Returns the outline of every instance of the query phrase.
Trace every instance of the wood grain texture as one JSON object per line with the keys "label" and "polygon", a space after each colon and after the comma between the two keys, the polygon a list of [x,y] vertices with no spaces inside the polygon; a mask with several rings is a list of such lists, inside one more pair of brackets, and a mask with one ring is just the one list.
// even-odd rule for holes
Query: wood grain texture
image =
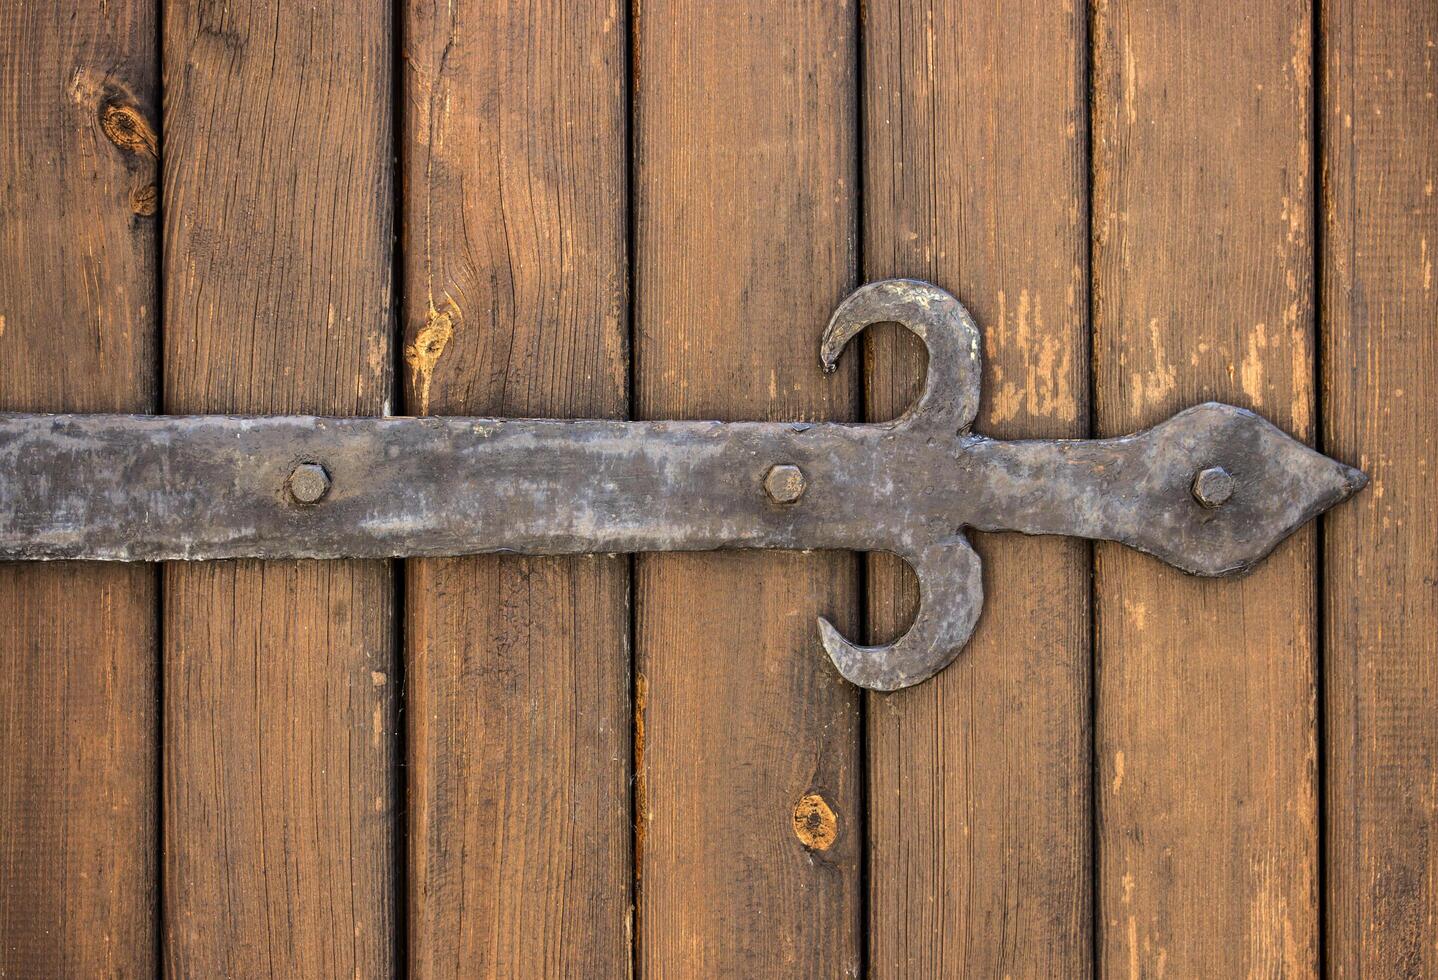
{"label": "wood grain texture", "polygon": [[0,662],[5,678],[0,693],[0,827],[0,977],[80,976],[145,977],[154,975],[156,922],[156,801],[155,570],[151,565],[109,566],[68,562],[42,565],[0,564]]}
{"label": "wood grain texture", "polygon": [[[394,706],[391,573],[384,562],[230,563],[167,565],[164,581],[165,967],[172,976],[390,976],[395,969]],[[335,7],[281,3],[167,4],[165,11],[165,407],[168,412],[385,413],[391,378],[390,4]]]}
{"label": "wood grain texture", "polygon": [[1438,370],[1438,296],[1433,279],[1433,249],[1438,246],[1438,180],[1435,46],[1438,42],[1438,10],[1431,3],[1328,0],[1323,5],[1321,140],[1323,148],[1323,398],[1325,451],[1361,466],[1372,480],[1369,490],[1328,517],[1324,532],[1327,807],[1327,965],[1334,978],[1388,978],[1438,975],[1438,665],[1438,511],[1432,488],[1438,465],[1438,408],[1433,389]]}
{"label": "wood grain texture", "polygon": [[[155,968],[156,903],[157,711],[154,567],[69,564],[0,566],[0,920],[0,976],[151,976]],[[154,191],[158,165],[155,8],[148,2],[67,3],[0,5],[0,277],[0,411],[146,411],[154,409],[157,287]]]}
{"label": "wood grain texture", "polygon": [[[818,642],[815,616],[826,614],[851,635],[857,624],[857,562],[847,554],[642,555],[636,578],[637,841],[639,972],[646,976],[841,976],[861,971],[861,857],[864,844],[857,695],[828,663]],[[807,419],[855,417],[857,350],[849,354],[837,380],[823,379],[817,341],[830,311],[854,284],[856,201],[856,17],[850,3],[744,1],[730,4],[645,3],[635,23],[636,409],[640,418]]]}
{"label": "wood grain texture", "polygon": [[[984,563],[985,607],[977,631],[957,661],[933,680],[902,693],[869,696],[870,957],[873,976],[1085,976],[1091,968],[1088,546],[1083,542],[1008,536],[977,541]],[[1085,10],[1046,2],[985,7],[943,0],[914,4],[885,0],[865,6],[866,96],[865,279],[908,276],[934,281],[958,295],[976,317],[984,338],[984,395],[976,430],[999,437],[1082,437],[1088,427]],[[870,418],[892,418],[910,404],[924,375],[924,352],[893,327],[873,331],[866,390]],[[911,622],[919,600],[912,575],[887,556],[875,556],[868,581],[874,642],[896,637]]]}
{"label": "wood grain texture", "polygon": [[[410,809],[409,960],[413,977],[624,976],[631,961],[629,559],[621,557],[539,558],[483,556],[406,565]],[[403,81],[407,404],[413,413],[622,418],[627,410],[626,222],[624,16],[622,7],[566,2],[476,8],[415,0],[407,6]]]}
{"label": "wood grain texture", "polygon": [[[1318,935],[1314,532],[1310,526],[1291,538],[1249,578],[1223,582],[1189,579],[1144,556],[1108,544],[1096,547],[1098,816],[1100,971],[1138,976],[1309,976],[1318,969]],[[1102,0],[1094,17],[1094,362],[1098,435],[1114,435],[1149,425],[1194,402],[1216,398],[1257,410],[1300,439],[1313,436],[1311,12],[1306,1],[1237,6],[1216,0],[1176,5]]]}

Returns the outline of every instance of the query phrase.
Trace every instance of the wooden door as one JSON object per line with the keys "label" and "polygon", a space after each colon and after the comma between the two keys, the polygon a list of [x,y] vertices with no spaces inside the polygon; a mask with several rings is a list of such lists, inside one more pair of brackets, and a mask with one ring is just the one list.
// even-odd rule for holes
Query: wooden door
{"label": "wooden door", "polygon": [[915,393],[924,358],[897,330],[877,329],[832,378],[820,371],[816,337],[833,306],[860,281],[900,275],[930,279],[961,296],[984,331],[983,432],[1001,437],[1119,435],[1210,397],[1257,409],[1299,438],[1368,471],[1372,486],[1238,581],[1194,580],[1120,546],[979,534],[988,603],[973,641],[943,675],[899,694],[862,694],[839,678],[817,646],[816,614],[880,641],[901,631],[916,606],[912,573],[884,556],[776,553],[149,565],[0,564],[0,977],[842,977],[1416,977],[1438,975],[1438,308],[1431,267],[1438,242],[1438,8],[1425,0],[1298,0],[970,4],[954,0],[734,0],[728,3],[7,0],[0,12],[0,410],[843,420],[893,418]]}

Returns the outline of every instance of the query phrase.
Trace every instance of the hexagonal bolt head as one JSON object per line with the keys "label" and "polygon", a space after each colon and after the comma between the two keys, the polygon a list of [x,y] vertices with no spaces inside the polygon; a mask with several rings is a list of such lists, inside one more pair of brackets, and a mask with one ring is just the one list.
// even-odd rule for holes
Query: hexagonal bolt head
{"label": "hexagonal bolt head", "polygon": [[1230,499],[1236,488],[1236,479],[1222,467],[1209,467],[1198,472],[1194,478],[1191,489],[1194,497],[1205,508],[1216,508]]}
{"label": "hexagonal bolt head", "polygon": [[764,479],[764,487],[767,494],[775,503],[790,504],[799,500],[806,490],[806,480],[802,472],[797,466],[790,464],[780,464],[770,468]]}
{"label": "hexagonal bolt head", "polygon": [[331,486],[331,478],[323,466],[316,463],[302,463],[295,467],[290,476],[288,483],[289,490],[294,500],[302,504],[313,504],[322,499],[328,492]]}

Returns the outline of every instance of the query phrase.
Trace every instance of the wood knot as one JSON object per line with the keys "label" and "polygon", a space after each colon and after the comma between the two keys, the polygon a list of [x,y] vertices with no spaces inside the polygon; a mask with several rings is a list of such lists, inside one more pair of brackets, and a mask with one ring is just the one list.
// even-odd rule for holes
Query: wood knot
{"label": "wood knot", "polygon": [[101,127],[107,137],[118,147],[126,152],[145,155],[154,158],[158,158],[158,139],[156,133],[138,110],[131,106],[112,102],[104,105],[100,114]]}
{"label": "wood knot", "polygon": [[412,373],[411,378],[412,385],[418,389],[419,415],[428,415],[430,392],[435,367],[454,334],[454,317],[451,312],[442,312],[431,308],[427,315],[425,326],[418,331],[412,344],[405,346],[404,355]]}
{"label": "wood knot", "polygon": [[828,850],[834,843],[837,837],[837,816],[827,802],[818,793],[809,793],[800,799],[793,809],[793,825],[795,834],[804,846],[812,850],[823,851]]}
{"label": "wood knot", "polygon": [[134,214],[144,217],[152,216],[156,213],[158,205],[158,190],[155,184],[148,184],[133,191],[131,195],[131,208]]}

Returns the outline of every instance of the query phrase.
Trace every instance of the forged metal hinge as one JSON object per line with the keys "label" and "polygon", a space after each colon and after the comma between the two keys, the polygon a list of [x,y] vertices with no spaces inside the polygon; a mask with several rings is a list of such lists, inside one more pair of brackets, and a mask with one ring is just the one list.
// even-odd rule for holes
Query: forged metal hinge
{"label": "forged metal hinge", "polygon": [[868,647],[849,643],[825,619],[818,622],[823,645],[842,675],[862,687],[891,691],[926,679],[952,660],[972,632],[982,601],[980,564],[962,529],[1003,530],[1117,540],[1194,574],[1221,575],[1247,570],[1302,524],[1364,487],[1365,475],[1308,448],[1249,411],[1213,402],[1193,407],[1142,433],[1119,439],[999,442],[970,432],[980,396],[979,333],[959,301],[926,282],[893,279],[861,287],[838,308],[822,337],[820,359],[829,371],[848,341],[871,323],[897,321],[924,341],[930,358],[926,387],[905,416],[885,424],[560,421],[464,418],[158,417],[111,415],[0,415],[0,559],[178,560],[438,556],[493,552],[552,554],[756,548],[888,551],[908,561],[921,583],[921,608],[911,630],[892,644]]}

